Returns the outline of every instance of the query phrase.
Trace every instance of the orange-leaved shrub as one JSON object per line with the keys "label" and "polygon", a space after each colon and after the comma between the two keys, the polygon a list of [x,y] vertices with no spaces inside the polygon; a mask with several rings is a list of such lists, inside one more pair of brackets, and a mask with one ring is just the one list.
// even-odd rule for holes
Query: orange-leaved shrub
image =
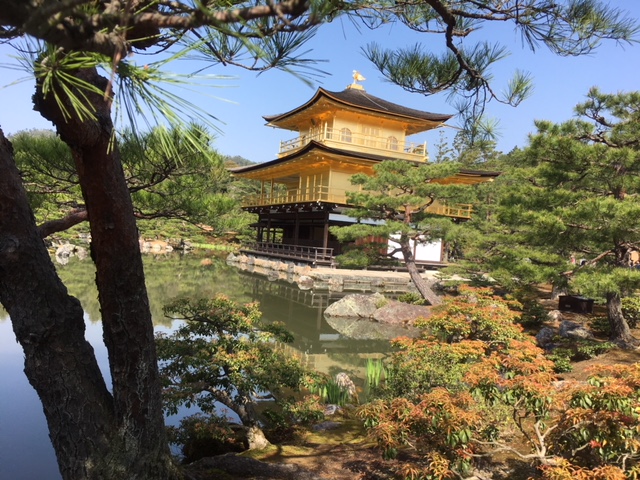
{"label": "orange-leaved shrub", "polygon": [[369,432],[387,457],[394,457],[400,449],[413,449],[415,461],[404,460],[397,470],[403,478],[436,479],[463,477],[471,471],[478,456],[507,451],[525,461],[530,461],[542,466],[541,475],[547,479],[576,479],[623,478],[635,478],[638,457],[639,367],[601,371],[586,385],[558,384],[553,365],[517,323],[518,315],[513,309],[517,305],[492,294],[491,290],[462,287],[458,296],[447,299],[430,317],[416,322],[423,331],[419,338],[398,338],[393,343],[397,350],[387,360],[387,382],[379,392],[381,398],[361,407],[358,412]]}

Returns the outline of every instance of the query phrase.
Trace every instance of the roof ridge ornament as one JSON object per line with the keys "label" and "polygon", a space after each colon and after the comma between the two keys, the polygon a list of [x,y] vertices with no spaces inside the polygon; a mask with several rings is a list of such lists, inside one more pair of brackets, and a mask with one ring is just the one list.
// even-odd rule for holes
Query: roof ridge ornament
{"label": "roof ridge ornament", "polygon": [[364,87],[357,82],[361,82],[366,80],[366,79],[359,71],[355,70],[354,69],[352,75],[353,81],[354,82],[347,87],[348,88],[353,89],[364,90]]}

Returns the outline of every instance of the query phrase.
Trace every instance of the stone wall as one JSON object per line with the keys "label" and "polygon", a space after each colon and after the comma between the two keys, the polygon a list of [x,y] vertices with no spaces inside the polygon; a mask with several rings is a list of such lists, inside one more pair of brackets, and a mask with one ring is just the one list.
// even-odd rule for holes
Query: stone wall
{"label": "stone wall", "polygon": [[313,268],[307,264],[293,262],[251,255],[241,254],[237,255],[232,253],[227,258],[227,263],[241,270],[264,276],[271,280],[280,280],[292,283],[297,283],[301,289],[318,291],[345,292],[375,292],[399,294],[416,291],[407,273],[397,272],[383,272],[360,270],[348,270],[325,268]]}

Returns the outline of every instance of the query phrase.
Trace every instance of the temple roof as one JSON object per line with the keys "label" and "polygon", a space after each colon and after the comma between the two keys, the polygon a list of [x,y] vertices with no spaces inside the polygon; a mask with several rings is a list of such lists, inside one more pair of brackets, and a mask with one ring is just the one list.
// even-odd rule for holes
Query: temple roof
{"label": "temple roof", "polygon": [[[266,162],[233,168],[228,169],[231,173],[240,175],[280,166],[292,161],[298,160],[312,152],[324,153],[329,155],[342,157],[347,160],[351,159],[353,162],[375,164],[389,159],[388,156],[375,155],[347,150],[332,148],[315,141],[311,141],[306,145],[287,156]],[[501,174],[497,172],[465,169],[460,171],[449,180],[455,183],[474,184],[492,180]],[[424,162],[412,162],[408,160],[406,161],[420,165],[424,165]]]}
{"label": "temple roof", "polygon": [[280,114],[263,116],[269,125],[296,131],[299,124],[297,117],[300,113],[307,111],[325,111],[332,107],[338,107],[343,110],[348,109],[367,112],[371,114],[387,116],[406,123],[410,126],[406,133],[408,135],[436,127],[450,119],[454,115],[433,113],[405,107],[368,94],[364,89],[348,88],[340,92],[331,92],[320,87],[311,99],[304,104],[292,110]]}

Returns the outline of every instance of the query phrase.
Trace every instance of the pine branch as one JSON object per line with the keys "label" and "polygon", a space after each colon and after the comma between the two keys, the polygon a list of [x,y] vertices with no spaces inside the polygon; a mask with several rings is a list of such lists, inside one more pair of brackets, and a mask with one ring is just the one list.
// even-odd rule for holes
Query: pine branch
{"label": "pine branch", "polygon": [[37,227],[41,238],[45,238],[55,233],[64,231],[78,224],[88,220],[88,215],[86,209],[76,209],[63,218],[46,222]]}

